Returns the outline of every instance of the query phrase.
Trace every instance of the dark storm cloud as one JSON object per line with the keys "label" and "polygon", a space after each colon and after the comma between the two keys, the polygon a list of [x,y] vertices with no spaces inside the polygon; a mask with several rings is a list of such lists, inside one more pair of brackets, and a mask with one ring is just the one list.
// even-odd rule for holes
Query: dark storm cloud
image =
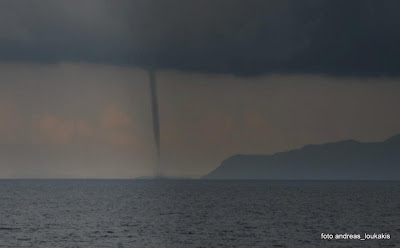
{"label": "dark storm cloud", "polygon": [[345,1],[311,0],[300,1],[292,0],[261,1],[241,0],[204,0],[200,1],[168,0],[107,1],[103,0],[61,1],[54,0],[30,1],[10,1],[0,1],[0,58],[3,62],[16,61],[27,61],[41,63],[53,63],[63,61],[81,61],[93,63],[118,64],[161,69],[172,69],[210,73],[232,73],[238,75],[252,75],[274,73],[322,73],[334,75],[357,76],[398,76],[400,72],[398,65],[400,37],[400,18],[398,14],[400,3],[396,1],[383,1],[359,0]]}

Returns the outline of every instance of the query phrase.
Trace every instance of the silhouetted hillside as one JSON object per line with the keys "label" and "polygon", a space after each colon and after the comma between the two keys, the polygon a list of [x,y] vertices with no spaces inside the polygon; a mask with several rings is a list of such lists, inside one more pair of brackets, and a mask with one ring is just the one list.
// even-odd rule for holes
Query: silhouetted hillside
{"label": "silhouetted hillside", "polygon": [[396,135],[383,142],[367,143],[363,143],[352,140],[343,141],[318,145],[307,145],[302,148],[286,152],[277,153],[273,155],[236,155],[224,160],[220,166],[209,174],[203,177],[205,179],[310,179],[323,180],[327,179],[350,180],[400,180],[400,135]]}

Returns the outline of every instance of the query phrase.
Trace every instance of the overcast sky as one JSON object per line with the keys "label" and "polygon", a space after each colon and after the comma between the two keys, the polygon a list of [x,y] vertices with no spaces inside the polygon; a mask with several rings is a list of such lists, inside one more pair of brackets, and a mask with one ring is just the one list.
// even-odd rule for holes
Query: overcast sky
{"label": "overcast sky", "polygon": [[67,2],[62,0],[16,1],[0,1],[0,178],[128,178],[153,175],[156,161],[156,153],[153,135],[148,69],[155,69],[158,86],[161,132],[161,164],[164,175],[198,177],[216,168],[223,159],[235,154],[268,154],[300,147],[306,144],[352,139],[363,141],[380,141],[400,132],[399,99],[400,86],[399,82],[400,34],[397,28],[400,24],[398,1],[325,1],[318,0],[294,1],[248,1],[240,0],[220,1],[148,0],[125,1],[87,0]]}

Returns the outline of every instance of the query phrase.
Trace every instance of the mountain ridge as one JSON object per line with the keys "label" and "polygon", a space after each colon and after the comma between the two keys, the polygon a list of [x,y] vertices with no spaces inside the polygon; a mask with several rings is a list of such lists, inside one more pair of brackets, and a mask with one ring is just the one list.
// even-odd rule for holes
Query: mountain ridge
{"label": "mountain ridge", "polygon": [[309,144],[297,149],[277,153],[269,155],[250,155],[240,154],[234,155],[222,161],[221,165],[208,174],[202,177],[202,179],[268,179],[321,180],[400,180],[400,133],[380,142],[361,142],[354,140],[345,140],[320,144]]}

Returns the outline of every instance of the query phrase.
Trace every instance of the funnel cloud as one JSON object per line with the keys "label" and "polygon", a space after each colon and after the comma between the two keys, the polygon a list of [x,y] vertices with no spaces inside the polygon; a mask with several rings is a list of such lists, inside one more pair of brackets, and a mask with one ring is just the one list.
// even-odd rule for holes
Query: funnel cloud
{"label": "funnel cloud", "polygon": [[151,69],[149,72],[150,85],[151,95],[152,108],[153,128],[154,136],[157,152],[157,163],[155,171],[156,176],[161,176],[160,157],[160,131],[159,114],[158,105],[157,94],[157,90],[156,75],[155,71]]}

